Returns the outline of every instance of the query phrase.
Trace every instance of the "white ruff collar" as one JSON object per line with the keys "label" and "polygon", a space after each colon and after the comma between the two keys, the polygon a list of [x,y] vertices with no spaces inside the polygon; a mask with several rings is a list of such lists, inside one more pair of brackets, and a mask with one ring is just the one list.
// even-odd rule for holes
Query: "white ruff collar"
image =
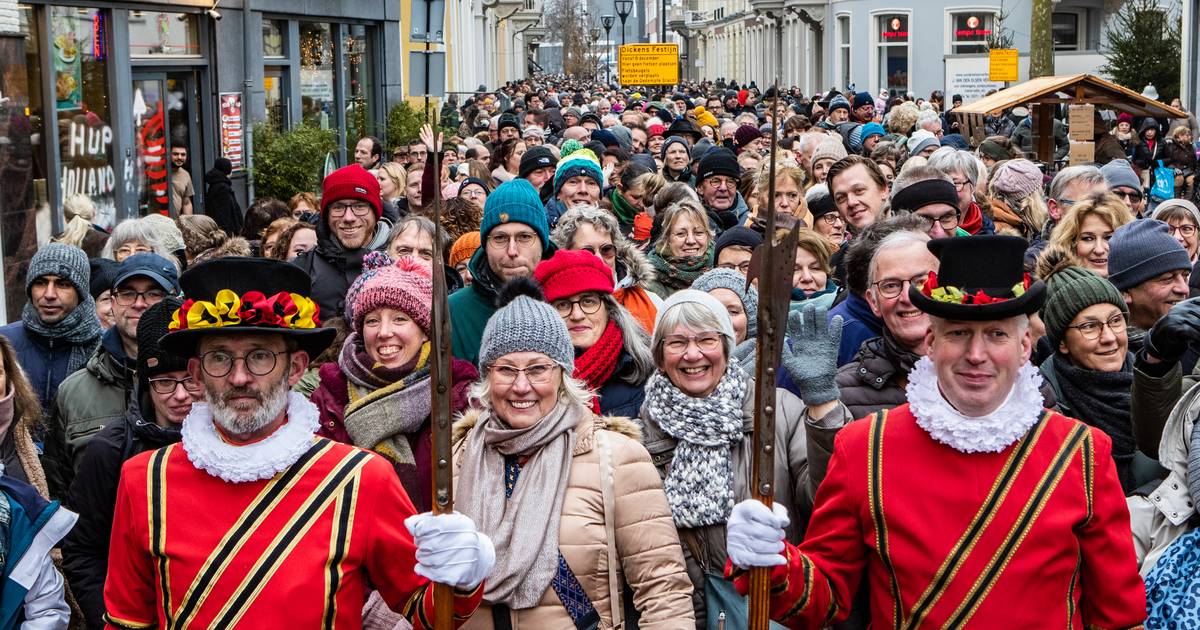
{"label": "white ruff collar", "polygon": [[287,415],[287,422],[266,438],[250,444],[236,445],[224,440],[215,426],[207,403],[194,403],[181,428],[182,445],[191,463],[198,468],[227,482],[238,483],[270,479],[296,462],[313,444],[314,435],[319,427],[318,408],[301,394],[289,392]]}
{"label": "white ruff collar", "polygon": [[906,392],[910,407],[918,425],[935,440],[963,453],[1000,452],[1026,434],[1040,419],[1043,409],[1043,399],[1040,389],[1042,378],[1039,370],[1027,362],[1019,369],[1018,376],[1008,396],[998,409],[985,416],[977,417],[965,416],[955,409],[942,395],[939,388],[937,374],[929,357],[922,357],[915,365],[909,376]]}

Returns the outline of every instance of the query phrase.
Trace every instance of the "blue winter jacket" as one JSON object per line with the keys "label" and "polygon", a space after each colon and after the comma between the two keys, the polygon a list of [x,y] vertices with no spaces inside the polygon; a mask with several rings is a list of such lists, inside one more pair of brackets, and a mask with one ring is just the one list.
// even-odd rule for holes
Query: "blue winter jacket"
{"label": "blue winter jacket", "polygon": [[841,342],[838,357],[838,364],[839,368],[853,359],[864,341],[882,335],[882,321],[874,314],[865,298],[854,293],[850,292],[844,301],[829,310],[827,316],[830,321],[836,315],[843,316],[843,324]]}
{"label": "blue winter jacket", "polygon": [[18,361],[25,372],[38,396],[44,411],[49,414],[59,385],[69,374],[67,370],[71,355],[74,346],[66,342],[46,338],[26,328],[23,322],[18,321],[0,328],[0,334],[8,339],[14,347]]}
{"label": "blue winter jacket", "polygon": [[24,619],[26,595],[38,574],[38,569],[61,539],[70,531],[77,519],[76,514],[64,508],[56,501],[47,501],[30,485],[0,474],[0,500],[7,504],[8,516],[3,539],[6,550],[3,569],[5,581],[0,596],[0,630],[14,630],[20,627]]}
{"label": "blue winter jacket", "polygon": [[630,384],[621,377],[633,368],[632,358],[628,353],[622,350],[614,373],[597,392],[601,415],[637,418],[645,396],[644,383],[637,385]]}

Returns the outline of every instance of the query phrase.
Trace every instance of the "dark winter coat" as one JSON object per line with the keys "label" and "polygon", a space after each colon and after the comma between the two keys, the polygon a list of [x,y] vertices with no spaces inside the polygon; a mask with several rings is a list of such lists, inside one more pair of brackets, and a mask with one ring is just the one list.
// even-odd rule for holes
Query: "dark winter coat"
{"label": "dark winter coat", "polygon": [[126,356],[116,328],[112,327],[106,332],[99,347],[84,367],[64,380],[57,393],[46,432],[43,461],[51,494],[54,498],[64,498],[80,465],[86,444],[107,425],[124,417],[130,407],[134,385],[135,362]]}
{"label": "dark winter coat", "polygon": [[362,261],[367,254],[386,247],[391,225],[383,219],[377,223],[375,234],[367,246],[353,250],[346,250],[334,236],[324,216],[317,226],[318,243],[315,248],[301,254],[292,262],[307,272],[312,282],[312,298],[320,308],[320,318],[324,320],[345,316],[345,300],[348,289],[362,272]]}
{"label": "dark winter coat", "polygon": [[63,542],[63,572],[84,614],[87,627],[97,629],[104,628],[103,615],[105,611],[103,593],[108,563],[108,554],[118,483],[123,463],[135,455],[180,441],[179,428],[164,429],[155,424],[148,397],[144,402],[149,418],[143,418],[139,396],[135,396],[125,416],[107,426],[89,442],[83,454],[78,475],[70,487],[68,503],[79,515],[79,520]]}
{"label": "dark winter coat", "polygon": [[1148,142],[1144,136],[1145,131],[1158,128],[1157,122],[1148,117],[1139,127],[1139,139],[1133,150],[1132,162],[1134,166],[1143,171],[1150,169],[1149,185],[1153,187],[1154,177],[1153,168],[1157,167],[1157,160],[1165,159],[1164,150],[1164,141],[1157,133],[1153,142]]}
{"label": "dark winter coat", "polygon": [[852,360],[864,342],[882,334],[883,327],[882,322],[871,310],[867,300],[863,297],[848,291],[846,299],[828,311],[827,316],[831,321],[834,316],[841,315],[843,318],[842,335],[838,358],[838,367],[844,365]]}
{"label": "dark winter coat", "polygon": [[1167,141],[1164,146],[1164,163],[1169,166],[1182,172],[1184,176],[1196,174],[1197,168],[1197,160],[1195,150],[1188,144],[1183,144],[1173,141]]}
{"label": "dark winter coat", "polygon": [[840,394],[839,399],[849,408],[853,418],[861,418],[880,410],[893,408],[906,402],[906,392],[907,378],[919,356],[901,347],[886,329],[883,336],[868,340],[863,344],[853,360],[839,368],[836,379]]}
{"label": "dark winter coat", "polygon": [[243,223],[243,212],[232,189],[231,182],[228,176],[219,170],[213,169],[206,173],[204,179],[206,186],[205,192],[204,213],[215,221],[228,235],[235,236],[241,234]]}
{"label": "dark winter coat", "polygon": [[600,411],[602,416],[620,416],[634,418],[639,414],[645,395],[645,381],[637,385],[629,383],[624,378],[634,367],[632,357],[623,349],[617,361],[617,367],[612,375],[597,392],[599,400]]}
{"label": "dark winter coat", "polygon": [[49,339],[27,329],[22,321],[18,321],[0,328],[0,335],[8,339],[14,347],[18,362],[27,376],[47,415],[51,410],[59,385],[68,375],[68,366],[74,345],[59,340]]}

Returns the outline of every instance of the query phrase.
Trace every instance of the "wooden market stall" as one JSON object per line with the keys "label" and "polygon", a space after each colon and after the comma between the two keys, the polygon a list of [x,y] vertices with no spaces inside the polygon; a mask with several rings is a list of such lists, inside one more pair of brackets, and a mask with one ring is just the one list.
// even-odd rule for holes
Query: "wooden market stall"
{"label": "wooden market stall", "polygon": [[1051,164],[1054,150],[1053,119],[1055,106],[1063,104],[1073,105],[1088,104],[1128,113],[1136,117],[1149,117],[1175,119],[1187,117],[1187,113],[1146,97],[1134,91],[1090,74],[1039,77],[998,91],[990,95],[952,110],[950,114],[957,117],[966,137],[976,146],[986,135],[984,124],[985,117],[998,115],[1015,106],[1028,106],[1033,114],[1033,126],[1036,155],[1040,161]]}

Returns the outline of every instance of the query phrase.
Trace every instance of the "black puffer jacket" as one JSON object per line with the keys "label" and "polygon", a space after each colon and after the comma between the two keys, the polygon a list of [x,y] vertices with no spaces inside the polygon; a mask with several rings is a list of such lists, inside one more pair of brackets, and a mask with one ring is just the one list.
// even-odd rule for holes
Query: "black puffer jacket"
{"label": "black puffer jacket", "polygon": [[63,571],[84,614],[87,627],[99,629],[104,627],[103,615],[105,611],[103,592],[107,570],[109,546],[118,484],[123,463],[135,455],[181,441],[179,428],[165,429],[155,424],[152,411],[143,419],[141,408],[151,409],[148,397],[135,395],[126,416],[120,420],[109,424],[89,442],[82,458],[79,471],[69,490],[69,506],[80,515],[75,526],[63,541]]}
{"label": "black puffer jacket", "polygon": [[346,292],[362,272],[363,258],[371,252],[385,248],[391,225],[385,218],[378,221],[374,235],[365,247],[347,251],[333,235],[323,215],[317,227],[318,244],[315,248],[299,255],[293,262],[307,272],[312,282],[312,298],[320,308],[319,315],[322,321],[344,316]]}
{"label": "black puffer jacket", "polygon": [[908,376],[919,356],[900,347],[885,328],[884,335],[864,342],[855,357],[838,370],[836,382],[840,392],[840,401],[848,407],[853,418],[861,418],[877,411],[896,407],[906,402],[905,388]]}

